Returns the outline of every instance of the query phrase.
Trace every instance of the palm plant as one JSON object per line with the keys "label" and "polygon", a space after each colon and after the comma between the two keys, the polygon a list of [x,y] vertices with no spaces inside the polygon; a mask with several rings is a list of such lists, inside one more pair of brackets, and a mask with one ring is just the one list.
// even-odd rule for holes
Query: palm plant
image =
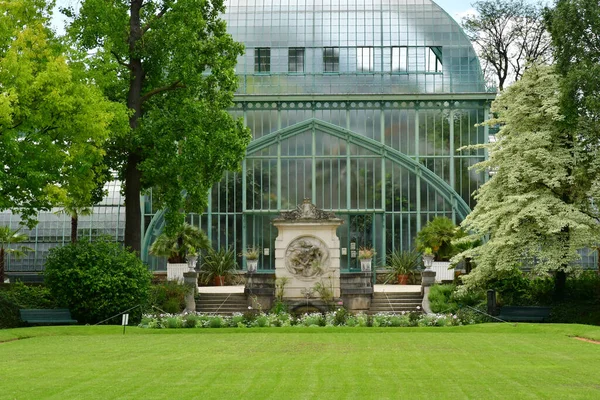
{"label": "palm plant", "polygon": [[387,266],[390,272],[385,282],[396,279],[400,275],[408,275],[415,271],[418,266],[419,268],[421,254],[415,250],[405,251],[396,250],[388,255]]}
{"label": "palm plant", "polygon": [[[203,257],[202,265],[200,270],[203,282],[208,283],[212,281],[218,282],[218,277],[225,277],[232,274],[236,270],[237,265],[235,252],[231,249],[225,249],[223,248],[216,250],[209,248],[207,255]],[[220,282],[221,286],[222,282]]]}
{"label": "palm plant", "polygon": [[15,248],[11,248],[10,246],[28,240],[28,235],[19,232],[21,229],[13,230],[8,226],[2,226],[0,229],[0,283],[4,283],[5,263],[5,258],[7,254],[11,254],[16,257],[23,257],[27,251],[32,251],[34,250],[26,246],[19,246]]}
{"label": "palm plant", "polygon": [[71,219],[71,243],[77,242],[78,236],[78,222],[79,216],[90,216],[92,213],[92,207],[78,207],[74,205],[65,205],[59,212],[69,215]]}
{"label": "palm plant", "polygon": [[189,224],[185,223],[172,235],[163,232],[154,242],[150,248],[150,254],[163,257],[167,257],[169,263],[186,263],[188,255],[197,255],[200,250],[206,249],[210,249],[210,242],[204,232]]}
{"label": "palm plant", "polygon": [[426,224],[417,235],[416,240],[418,250],[422,251],[426,248],[431,248],[437,260],[448,260],[457,253],[457,252],[452,242],[467,235],[462,229],[458,227],[448,217],[436,217]]}

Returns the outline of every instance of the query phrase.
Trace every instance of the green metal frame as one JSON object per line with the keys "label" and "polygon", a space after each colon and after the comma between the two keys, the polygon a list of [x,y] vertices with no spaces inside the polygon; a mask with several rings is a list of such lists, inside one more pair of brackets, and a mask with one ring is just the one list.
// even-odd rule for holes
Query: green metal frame
{"label": "green metal frame", "polygon": [[[378,141],[371,139],[347,129],[313,118],[311,118],[297,124],[279,130],[264,136],[252,142],[248,147],[246,153],[249,156],[270,146],[277,145],[278,181],[281,182],[281,141],[310,130],[313,135],[313,152],[312,156],[314,159],[314,138],[317,131],[345,140],[350,144],[357,145],[382,158],[382,176],[385,176],[385,160],[389,160],[393,163],[413,173],[417,178],[417,186],[424,182],[428,184],[445,200],[452,206],[452,215],[454,220],[462,220],[470,213],[471,209],[453,187],[425,166],[420,163],[418,155],[414,158],[408,156]],[[144,236],[142,248],[142,260],[147,261],[150,242],[153,236],[161,231],[164,225],[164,209],[155,214]],[[247,236],[245,230],[245,218],[247,214],[260,214],[259,210],[247,210],[245,198],[247,181],[245,177],[246,163],[244,160],[243,165],[242,195],[243,199],[243,222],[242,245],[247,246]],[[281,211],[281,185],[277,184],[277,211]],[[420,229],[420,201],[417,200],[417,229]],[[356,211],[373,212],[386,212],[383,210],[343,210],[351,213]],[[315,184],[313,184],[312,198],[316,201]],[[382,185],[383,194],[385,199],[385,185]],[[269,210],[265,212],[272,213],[276,210]],[[211,214],[211,207],[206,211]],[[347,185],[348,193],[351,185]],[[311,178],[315,179],[314,172]],[[313,170],[315,164],[313,159]],[[350,196],[351,192],[345,195]],[[209,216],[208,221],[212,220]]]}

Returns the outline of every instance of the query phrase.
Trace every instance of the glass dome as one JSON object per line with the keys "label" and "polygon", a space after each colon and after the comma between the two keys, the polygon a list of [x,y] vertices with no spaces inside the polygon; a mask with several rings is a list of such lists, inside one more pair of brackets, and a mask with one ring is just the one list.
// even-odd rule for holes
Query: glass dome
{"label": "glass dome", "polygon": [[229,31],[235,39],[245,44],[247,53],[238,59],[237,73],[241,76],[239,93],[255,95],[267,94],[436,93],[464,93],[485,91],[485,85],[477,56],[470,42],[458,24],[438,4],[428,0],[228,0],[225,17]]}

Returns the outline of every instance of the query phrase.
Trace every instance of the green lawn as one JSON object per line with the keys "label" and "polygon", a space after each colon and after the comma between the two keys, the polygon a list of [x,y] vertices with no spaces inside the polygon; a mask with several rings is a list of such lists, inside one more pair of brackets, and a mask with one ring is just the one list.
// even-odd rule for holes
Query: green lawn
{"label": "green lawn", "polygon": [[600,327],[576,325],[504,324],[486,324],[462,327],[432,328],[305,328],[150,330],[128,328],[124,336],[119,326],[26,328],[0,331],[0,399],[107,399],[112,398],[135,399],[358,399],[456,398],[489,399],[600,399],[600,345],[576,340],[570,337],[574,335],[600,340]]}

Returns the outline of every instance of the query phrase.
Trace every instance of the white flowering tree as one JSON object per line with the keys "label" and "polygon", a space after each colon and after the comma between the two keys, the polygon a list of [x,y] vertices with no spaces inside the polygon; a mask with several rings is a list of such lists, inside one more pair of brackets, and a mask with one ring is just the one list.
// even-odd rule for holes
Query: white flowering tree
{"label": "white flowering tree", "polygon": [[578,249],[597,247],[600,235],[598,212],[591,199],[597,198],[598,184],[597,174],[592,173],[595,161],[594,153],[577,134],[563,127],[559,104],[559,78],[550,67],[531,67],[521,80],[510,87],[493,103],[492,110],[497,117],[486,124],[501,126],[496,141],[487,145],[490,156],[488,160],[478,164],[475,168],[494,171],[493,177],[479,189],[476,195],[478,203],[472,213],[464,220],[462,227],[471,233],[471,239],[482,239],[483,244],[460,254],[455,258],[471,257],[478,267],[463,280],[468,287],[484,286],[486,280],[498,270],[526,265],[534,265],[538,270],[556,272],[556,290],[559,297],[563,289],[568,268],[579,258]]}

